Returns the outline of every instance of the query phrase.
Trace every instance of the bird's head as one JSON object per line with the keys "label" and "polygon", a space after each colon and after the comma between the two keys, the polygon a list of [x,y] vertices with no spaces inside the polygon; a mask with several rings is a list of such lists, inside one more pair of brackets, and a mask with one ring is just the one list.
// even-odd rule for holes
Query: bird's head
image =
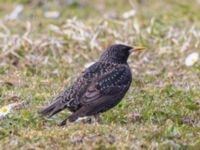
{"label": "bird's head", "polygon": [[143,49],[145,48],[139,47],[132,47],[127,45],[119,44],[116,44],[109,46],[101,56],[100,59],[100,61],[105,61],[115,63],[121,63],[119,64],[127,63],[128,58],[131,53],[135,51],[138,51]]}

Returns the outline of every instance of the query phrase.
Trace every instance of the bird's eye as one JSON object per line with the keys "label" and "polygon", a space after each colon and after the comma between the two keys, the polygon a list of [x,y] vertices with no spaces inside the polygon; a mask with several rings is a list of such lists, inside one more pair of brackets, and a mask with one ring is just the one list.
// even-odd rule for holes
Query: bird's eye
{"label": "bird's eye", "polygon": [[126,55],[125,51],[119,51],[117,54],[118,57],[125,57]]}

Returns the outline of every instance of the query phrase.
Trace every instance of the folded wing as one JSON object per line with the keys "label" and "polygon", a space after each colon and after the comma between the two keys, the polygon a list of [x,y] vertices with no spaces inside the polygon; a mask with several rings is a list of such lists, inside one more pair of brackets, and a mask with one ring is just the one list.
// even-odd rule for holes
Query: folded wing
{"label": "folded wing", "polygon": [[128,67],[124,66],[120,67],[118,67],[114,69],[110,72],[97,79],[90,84],[85,93],[82,97],[81,99],[81,103],[82,105],[86,105],[94,103],[94,104],[103,103],[111,99],[123,97],[126,92],[130,86],[132,77],[131,78],[131,73]]}

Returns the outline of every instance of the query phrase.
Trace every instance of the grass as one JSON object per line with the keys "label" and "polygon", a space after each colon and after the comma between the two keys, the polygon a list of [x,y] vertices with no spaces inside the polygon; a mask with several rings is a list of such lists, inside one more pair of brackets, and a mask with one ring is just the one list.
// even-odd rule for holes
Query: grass
{"label": "grass", "polygon": [[[189,1],[185,0],[147,1],[117,1],[112,0],[108,2],[104,0],[100,2],[87,0],[68,5],[51,2],[41,5],[26,2],[24,9],[16,21],[1,19],[0,26],[0,107],[15,102],[23,102],[23,105],[16,109],[6,117],[0,120],[0,149],[108,149],[112,150],[117,149],[193,149],[197,150],[200,146],[200,86],[200,62],[191,67],[186,67],[184,63],[186,56],[193,52],[200,52],[200,25],[199,4],[198,0]],[[80,72],[84,70],[84,64],[95,61],[108,45],[117,42],[124,42],[131,45],[142,45],[148,48],[143,53],[132,56],[129,61],[134,76],[134,80],[129,91],[124,99],[118,106],[102,115],[102,123],[96,124],[75,123],[63,128],[56,126],[68,114],[68,110],[50,119],[43,118],[36,113],[74,81]],[[0,3],[0,14],[1,18],[13,10],[14,4],[10,1],[6,3]],[[56,19],[47,19],[42,14],[47,9],[59,9],[61,16]],[[136,15],[127,19],[123,19],[122,14],[132,9],[136,9]]]}

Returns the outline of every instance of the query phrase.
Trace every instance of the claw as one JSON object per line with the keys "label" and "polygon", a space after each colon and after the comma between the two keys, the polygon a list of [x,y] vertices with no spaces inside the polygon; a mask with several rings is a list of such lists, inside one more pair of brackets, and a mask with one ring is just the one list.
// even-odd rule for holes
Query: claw
{"label": "claw", "polygon": [[59,122],[58,126],[65,126],[67,123],[67,119],[63,120],[60,124]]}

